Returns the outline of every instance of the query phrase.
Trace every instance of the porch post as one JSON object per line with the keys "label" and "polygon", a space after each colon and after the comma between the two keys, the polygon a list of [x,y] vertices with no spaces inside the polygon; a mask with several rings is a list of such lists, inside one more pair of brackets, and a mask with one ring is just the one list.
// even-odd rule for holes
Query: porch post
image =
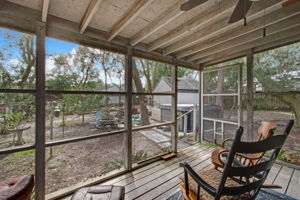
{"label": "porch post", "polygon": [[46,28],[46,24],[42,22],[37,22],[36,25],[36,134],[35,141],[36,139],[35,149],[36,147],[35,156],[35,198],[38,200],[45,200],[45,44]]}
{"label": "porch post", "polygon": [[125,167],[128,171],[132,169],[132,73],[133,51],[132,47],[128,47],[127,56],[126,54],[125,61],[125,89],[126,93],[125,98],[125,124],[124,143],[124,159]]}
{"label": "porch post", "polygon": [[253,49],[250,49],[247,53],[247,141],[253,141]]}
{"label": "porch post", "polygon": [[203,69],[201,69],[200,73],[199,71],[200,79],[200,86],[198,87],[200,87],[199,91],[200,89],[199,105],[200,103],[199,108],[200,114],[198,115],[200,115],[199,119],[200,121],[199,120],[200,126],[200,142],[203,142],[204,134],[204,119],[203,121],[204,114],[203,109],[204,111],[204,96],[203,98],[204,88],[203,90],[204,86],[204,80]]}
{"label": "porch post", "polygon": [[177,126],[177,64],[178,63],[174,62],[174,66],[171,69],[172,86],[171,91],[173,93],[171,101],[171,118],[173,122],[173,123],[171,126],[171,136],[172,152],[177,152],[177,133],[178,135]]}
{"label": "porch post", "polygon": [[202,100],[202,70],[200,65],[199,68],[200,66],[200,71],[198,72],[199,80],[199,84],[198,88],[199,87],[198,91],[199,97],[198,114],[197,122],[198,124],[198,129],[196,138],[196,142],[198,142],[198,143],[202,142],[202,123],[201,125],[202,119],[202,108],[201,104]]}

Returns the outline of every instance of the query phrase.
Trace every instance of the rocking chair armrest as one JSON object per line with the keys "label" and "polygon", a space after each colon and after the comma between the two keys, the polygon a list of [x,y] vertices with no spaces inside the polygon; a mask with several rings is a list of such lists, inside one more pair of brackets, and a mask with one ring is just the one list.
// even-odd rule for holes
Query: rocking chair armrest
{"label": "rocking chair armrest", "polygon": [[[183,167],[184,169],[187,173],[188,174],[192,177],[195,182],[201,186],[199,187],[201,187],[207,192],[212,195],[215,195],[216,193],[216,188],[215,188],[209,184],[198,175],[192,168],[188,163],[184,162],[185,163],[180,163],[180,167]],[[189,179],[184,179],[187,180]]]}
{"label": "rocking chair armrest", "polygon": [[[222,149],[221,151],[220,149],[218,156],[219,162],[223,163],[223,165],[227,164],[223,162],[221,158],[222,155],[222,157],[225,156],[227,160],[230,151],[230,149]],[[233,161],[233,163],[237,166],[242,167],[246,166],[244,164],[235,158]],[[240,154],[236,154],[236,156],[245,156],[241,154]],[[227,152],[228,154],[226,155],[227,154],[223,155],[225,154],[222,154]]]}
{"label": "rocking chair armrest", "polygon": [[229,138],[225,139],[224,139],[221,145],[223,149],[224,148],[225,150],[225,143],[229,141],[233,141],[233,139]]}

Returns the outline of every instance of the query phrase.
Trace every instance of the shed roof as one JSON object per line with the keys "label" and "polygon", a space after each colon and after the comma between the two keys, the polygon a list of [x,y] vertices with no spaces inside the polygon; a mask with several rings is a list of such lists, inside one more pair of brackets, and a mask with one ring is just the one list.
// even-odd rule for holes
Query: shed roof
{"label": "shed roof", "polygon": [[[199,81],[194,79],[188,78],[178,78],[178,83],[177,81],[178,86],[178,90],[194,91],[198,91],[199,87]],[[171,82],[171,77],[162,77],[161,81],[163,81],[171,88],[172,83]]]}

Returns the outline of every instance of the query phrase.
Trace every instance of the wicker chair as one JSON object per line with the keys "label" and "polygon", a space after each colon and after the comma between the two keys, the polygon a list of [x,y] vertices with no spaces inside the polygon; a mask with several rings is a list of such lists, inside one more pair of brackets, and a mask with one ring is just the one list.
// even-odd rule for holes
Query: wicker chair
{"label": "wicker chair", "polygon": [[30,200],[32,192],[34,185],[34,176],[32,175],[28,175],[26,176],[22,176],[18,177],[8,180],[9,181],[0,182],[0,200]]}
{"label": "wicker chair", "polygon": [[[230,150],[231,149],[226,148],[226,143],[227,143],[234,140],[232,139],[225,139],[222,144],[222,149],[218,149],[212,152],[211,160],[215,167],[215,169],[222,168],[224,168],[225,164],[224,160],[226,160],[226,156],[227,158]],[[252,156],[248,156],[244,154],[236,154],[235,161],[236,163],[240,163],[244,165],[249,166],[254,165],[260,161],[264,154],[264,152],[260,152],[262,153],[253,154]],[[260,141],[265,139],[273,135],[277,125],[271,122],[265,122],[264,120],[258,130],[259,136],[257,141]]]}
{"label": "wicker chair", "polygon": [[[241,199],[254,200],[257,196],[261,187],[266,179],[268,174],[289,134],[294,122],[292,119],[288,124],[283,134],[269,137],[267,139],[255,142],[242,142],[241,138],[243,131],[242,126],[238,129],[223,172],[215,169],[204,171],[195,172],[187,163],[180,163],[180,166],[184,168],[184,174],[179,177],[182,181],[180,187],[186,200],[200,200],[216,199],[214,200]],[[254,154],[271,151],[271,156],[267,159],[262,159],[254,165],[241,167],[234,164],[234,161],[236,154]],[[251,180],[249,183],[246,179]]]}

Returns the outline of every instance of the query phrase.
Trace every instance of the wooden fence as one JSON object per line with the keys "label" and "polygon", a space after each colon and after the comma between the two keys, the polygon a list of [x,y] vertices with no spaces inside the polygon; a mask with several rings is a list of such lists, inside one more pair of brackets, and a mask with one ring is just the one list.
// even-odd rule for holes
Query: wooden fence
{"label": "wooden fence", "polygon": [[[280,99],[275,96],[273,96],[269,94],[256,93],[255,95],[254,93],[253,105],[255,110],[274,110],[287,111],[291,111],[290,106]],[[243,95],[243,107],[246,108],[247,106],[247,96],[245,95]]]}

